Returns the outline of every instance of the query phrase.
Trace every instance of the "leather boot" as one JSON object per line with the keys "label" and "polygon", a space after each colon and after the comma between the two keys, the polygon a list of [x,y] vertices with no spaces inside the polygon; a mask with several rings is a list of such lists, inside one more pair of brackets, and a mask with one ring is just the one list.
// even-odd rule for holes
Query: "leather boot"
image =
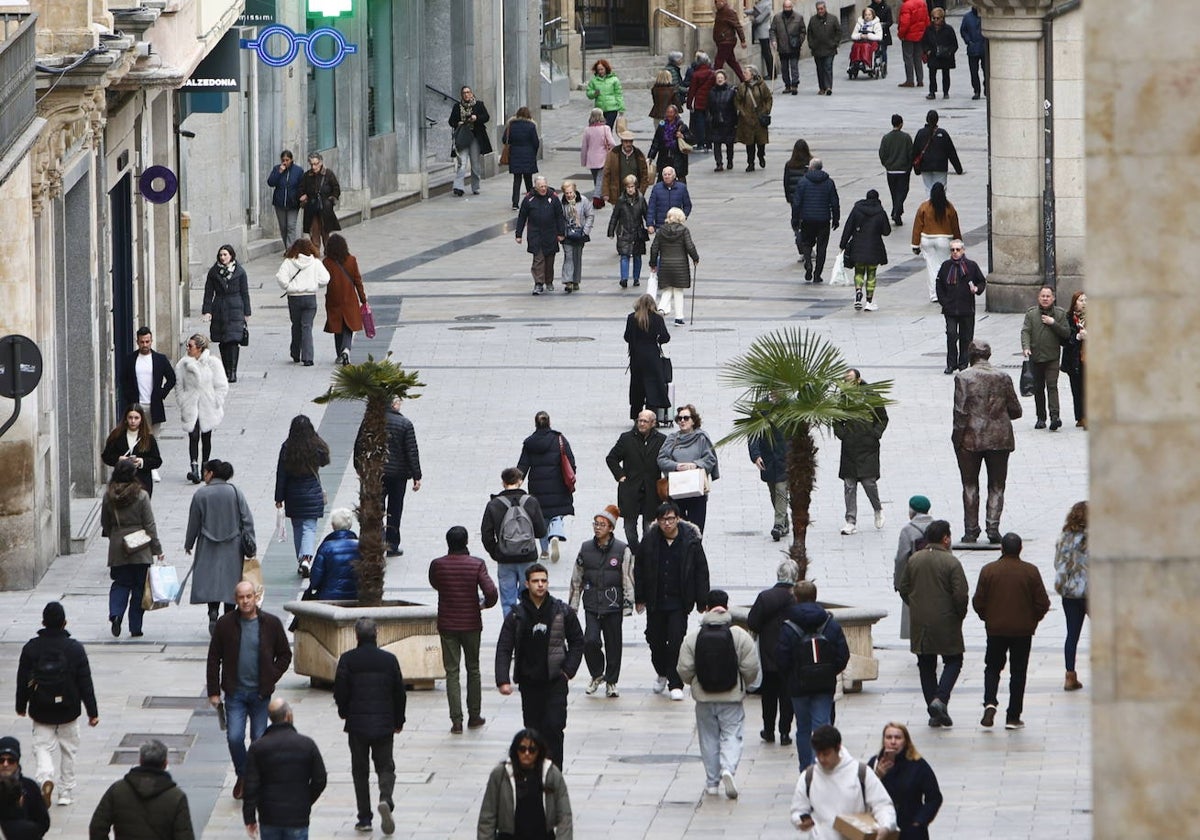
{"label": "leather boot", "polygon": [[1067,671],[1066,673],[1064,685],[1064,691],[1075,691],[1083,688],[1083,684],[1077,679],[1077,672],[1073,671]]}
{"label": "leather boot", "polygon": [[191,468],[186,478],[194,484],[199,484],[202,479],[198,462],[191,462]]}

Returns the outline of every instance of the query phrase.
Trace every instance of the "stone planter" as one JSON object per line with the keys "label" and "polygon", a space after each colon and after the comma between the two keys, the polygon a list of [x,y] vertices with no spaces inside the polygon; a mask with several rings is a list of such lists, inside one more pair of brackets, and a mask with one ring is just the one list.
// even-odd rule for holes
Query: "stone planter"
{"label": "stone planter", "polygon": [[[855,607],[826,603],[820,604],[830,611],[844,631],[850,651],[850,660],[846,670],[841,674],[842,692],[847,693],[861,692],[863,681],[878,679],[879,667],[873,652],[873,625],[888,615],[887,610]],[[735,623],[745,629],[749,607],[733,606],[730,610]]]}
{"label": "stone planter", "polygon": [[331,686],[335,678],[337,665],[340,655],[358,646],[354,626],[357,619],[365,617],[376,620],[378,646],[394,654],[398,659],[406,684],[419,689],[433,689],[435,680],[445,678],[438,631],[436,607],[400,601],[386,602],[380,607],[361,607],[350,601],[297,601],[283,604],[283,608],[297,617],[293,649],[293,668],[299,675],[311,677],[313,685]]}

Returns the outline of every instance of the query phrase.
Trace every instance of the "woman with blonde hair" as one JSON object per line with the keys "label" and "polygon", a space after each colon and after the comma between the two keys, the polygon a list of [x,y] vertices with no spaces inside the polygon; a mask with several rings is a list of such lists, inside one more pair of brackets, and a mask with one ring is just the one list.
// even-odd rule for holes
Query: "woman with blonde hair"
{"label": "woman with blonde hair", "polygon": [[1088,574],[1088,554],[1087,533],[1088,501],[1081,501],[1072,506],[1065,521],[1062,533],[1057,542],[1054,564],[1055,570],[1055,590],[1061,597],[1067,630],[1064,652],[1066,675],[1064,683],[1064,691],[1075,691],[1083,687],[1076,674],[1076,652],[1084,620],[1087,614]]}
{"label": "woman with blonde hair", "polygon": [[611,128],[606,124],[603,111],[599,108],[592,108],[589,117],[589,123],[583,134],[580,153],[581,164],[591,172],[593,179],[593,205],[597,210],[604,205],[602,194],[602,180],[608,153],[618,145],[618,141]]}
{"label": "woman with blonde hair", "polygon": [[659,425],[664,425],[670,404],[661,346],[669,342],[671,337],[663,318],[656,310],[656,304],[652,295],[643,294],[636,299],[633,310],[627,317],[624,339],[628,346],[630,382],[629,387],[630,419],[636,420],[639,413],[644,408],[654,411]]}
{"label": "woman with blonde hair", "polygon": [[187,478],[194,484],[199,484],[202,479],[200,464],[208,461],[211,453],[211,433],[223,420],[225,399],[229,388],[223,365],[212,355],[208,339],[196,333],[186,341],[186,354],[176,365],[176,385],[174,392],[181,416],[182,425],[189,438],[190,469]]}
{"label": "woman with blonde hair", "polygon": [[656,75],[651,89],[652,101],[652,108],[649,113],[650,118],[654,120],[662,120],[666,115],[667,107],[674,103],[677,89],[676,84],[668,70],[662,68]]}
{"label": "woman with blonde hair", "polygon": [[868,759],[868,766],[872,768],[890,796],[895,808],[900,840],[929,840],[929,825],[937,815],[943,800],[935,773],[913,744],[909,731],[903,723],[889,722],[883,728],[881,748],[878,754]]}
{"label": "woman with blonde hair", "polygon": [[684,325],[684,290],[691,287],[691,272],[688,265],[689,256],[694,267],[698,265],[699,257],[690,233],[686,226],[686,216],[681,208],[671,208],[666,214],[666,222],[657,232],[651,245],[649,263],[651,271],[657,273],[659,287],[663,290],[659,310],[665,318],[675,311],[675,325]]}
{"label": "woman with blonde hair", "polygon": [[637,176],[629,175],[624,178],[622,194],[614,202],[607,234],[610,239],[615,237],[617,251],[620,258],[620,288],[627,288],[632,271],[633,286],[639,286],[643,256],[646,252],[646,241],[650,238],[646,226],[648,207],[647,201],[640,190]]}
{"label": "woman with blonde hair", "polygon": [[561,195],[560,200],[565,223],[565,233],[562,245],[564,256],[562,270],[564,293],[569,294],[580,289],[582,250],[589,240],[594,221],[594,212],[591,203],[581,196],[574,181],[566,180],[561,183]]}

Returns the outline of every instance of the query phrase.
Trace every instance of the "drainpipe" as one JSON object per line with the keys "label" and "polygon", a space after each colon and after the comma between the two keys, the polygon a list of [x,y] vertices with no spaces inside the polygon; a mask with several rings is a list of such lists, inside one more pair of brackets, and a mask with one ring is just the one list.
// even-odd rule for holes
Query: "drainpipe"
{"label": "drainpipe", "polygon": [[1082,7],[1082,0],[1068,0],[1051,10],[1043,19],[1044,89],[1043,110],[1044,132],[1044,177],[1043,200],[1043,271],[1045,284],[1053,288],[1057,288],[1055,195],[1054,186],[1054,119],[1053,108],[1054,86],[1053,37],[1053,23],[1056,18]]}

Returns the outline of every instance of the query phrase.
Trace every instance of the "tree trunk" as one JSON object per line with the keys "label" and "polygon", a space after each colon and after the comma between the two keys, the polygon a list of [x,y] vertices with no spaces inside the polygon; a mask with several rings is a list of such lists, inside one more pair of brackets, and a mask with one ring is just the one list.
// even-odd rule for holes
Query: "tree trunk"
{"label": "tree trunk", "polygon": [[357,513],[360,525],[359,536],[360,559],[356,565],[359,604],[363,606],[377,606],[382,603],[385,571],[383,536],[384,520],[382,476],[387,454],[387,428],[386,415],[389,399],[371,397],[367,402],[359,434],[355,462],[360,481],[360,498]]}
{"label": "tree trunk", "polygon": [[817,449],[810,428],[806,423],[789,441],[789,449],[786,461],[787,479],[792,520],[792,540],[788,556],[797,564],[800,579],[807,579],[808,559],[805,542],[810,520],[810,509],[815,480],[817,462],[816,457]]}

